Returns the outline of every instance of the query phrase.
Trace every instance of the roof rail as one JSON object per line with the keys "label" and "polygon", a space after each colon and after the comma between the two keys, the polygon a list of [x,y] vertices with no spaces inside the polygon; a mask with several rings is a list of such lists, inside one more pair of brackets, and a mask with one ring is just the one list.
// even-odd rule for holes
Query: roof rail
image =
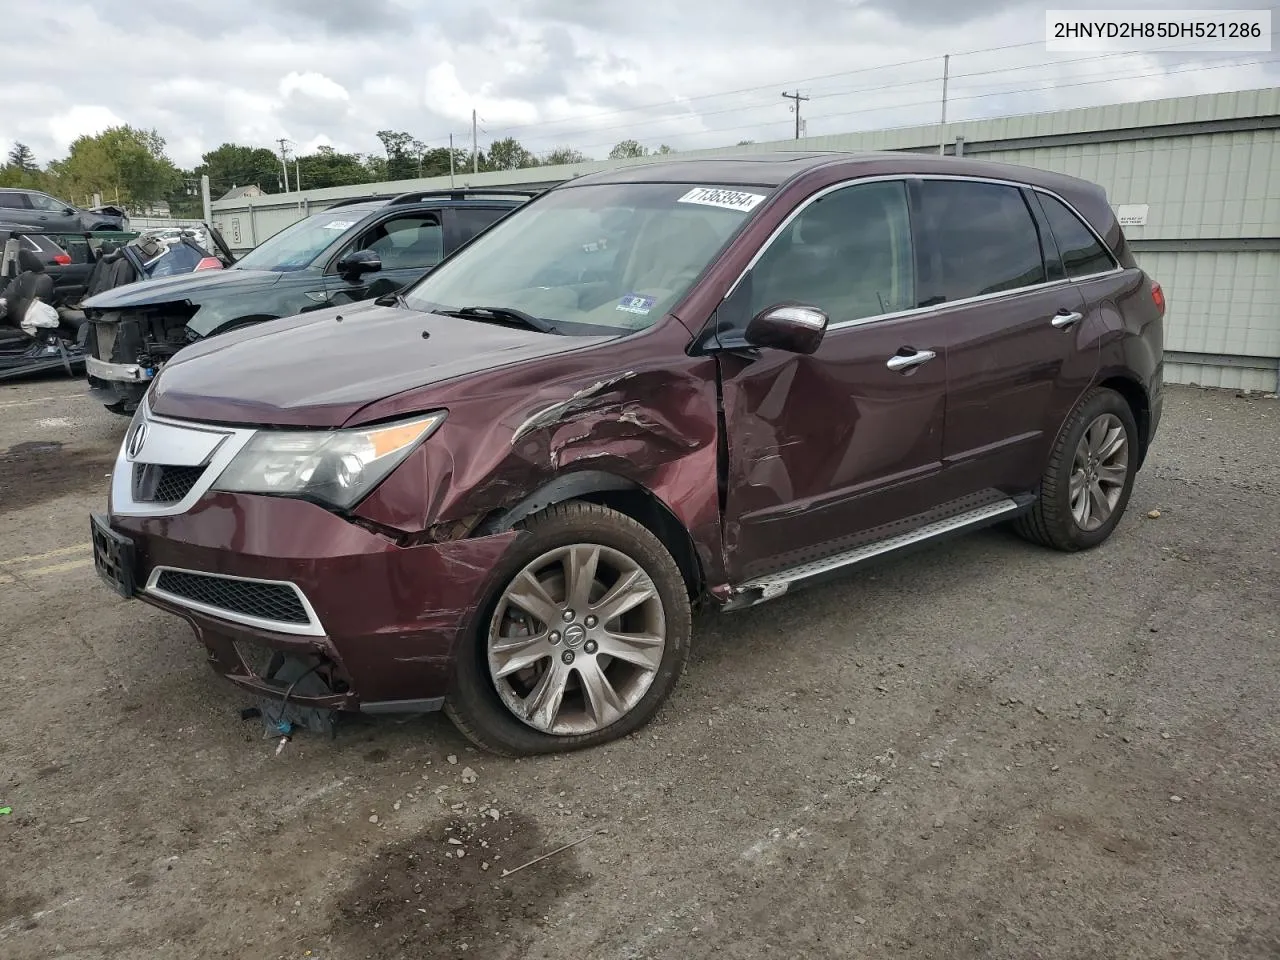
{"label": "roof rail", "polygon": [[387,200],[392,199],[395,195],[387,194],[371,194],[355,197],[343,198],[329,205],[326,209],[330,209],[362,203],[366,203],[381,200]]}
{"label": "roof rail", "polygon": [[540,188],[532,189],[495,189],[473,188],[455,188],[457,189],[435,190],[405,193],[394,197],[388,205],[397,205],[424,202],[430,200],[457,200],[487,198],[485,197],[505,199],[517,197],[530,198],[544,191]]}

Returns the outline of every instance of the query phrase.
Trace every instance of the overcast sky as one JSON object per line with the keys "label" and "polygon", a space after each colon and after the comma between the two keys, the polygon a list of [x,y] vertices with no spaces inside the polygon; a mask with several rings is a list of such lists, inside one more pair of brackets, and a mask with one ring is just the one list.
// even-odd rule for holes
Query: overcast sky
{"label": "overcast sky", "polygon": [[[1044,4],[1007,0],[719,0],[702,6],[683,0],[174,0],[159,4],[13,0],[5,16],[5,96],[0,99],[0,149],[26,141],[42,164],[62,154],[73,138],[122,123],[157,129],[167,141],[170,158],[186,168],[223,141],[268,146],[286,136],[304,152],[325,143],[347,152],[378,152],[377,129],[403,129],[432,145],[447,145],[450,132],[469,148],[473,107],[481,119],[480,145],[510,134],[537,153],[564,144],[601,158],[622,138],[687,148],[791,137],[794,120],[780,92],[797,87],[812,99],[802,107],[809,135],[937,122],[942,54],[952,53],[951,120],[1279,85],[1280,53],[1123,55],[1045,54]],[[1234,8],[1269,4],[1209,0],[1187,3],[1126,0],[1124,7]]]}

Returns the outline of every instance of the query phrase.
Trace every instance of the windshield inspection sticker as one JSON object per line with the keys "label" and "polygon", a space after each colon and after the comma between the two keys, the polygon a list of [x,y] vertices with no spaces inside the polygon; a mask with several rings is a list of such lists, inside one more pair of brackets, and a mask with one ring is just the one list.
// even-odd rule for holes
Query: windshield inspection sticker
{"label": "windshield inspection sticker", "polygon": [[336,220],[335,221],[331,221],[324,225],[324,229],[333,230],[344,230],[349,228],[354,225],[356,221]]}
{"label": "windshield inspection sticker", "polygon": [[680,198],[677,202],[698,204],[748,212],[765,199],[764,195],[732,190],[700,187],[696,187]]}
{"label": "windshield inspection sticker", "polygon": [[615,310],[641,315],[647,315],[651,310],[656,302],[654,297],[629,294],[622,297]]}

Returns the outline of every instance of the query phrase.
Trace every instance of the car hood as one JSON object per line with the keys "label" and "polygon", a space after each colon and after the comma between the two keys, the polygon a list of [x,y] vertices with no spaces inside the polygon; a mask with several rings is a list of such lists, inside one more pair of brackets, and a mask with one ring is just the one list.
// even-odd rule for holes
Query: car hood
{"label": "car hood", "polygon": [[202,294],[215,290],[259,287],[274,284],[284,276],[280,271],[232,269],[212,270],[155,279],[124,285],[104,292],[86,300],[83,306],[91,309],[110,310],[187,300],[198,302]]}
{"label": "car hood", "polygon": [[366,405],[407,391],[498,367],[586,348],[614,338],[561,336],[391,307],[362,304],[317,311],[223,334],[186,347],[165,366],[150,388],[151,408],[159,416],[237,424],[326,427],[341,426]]}

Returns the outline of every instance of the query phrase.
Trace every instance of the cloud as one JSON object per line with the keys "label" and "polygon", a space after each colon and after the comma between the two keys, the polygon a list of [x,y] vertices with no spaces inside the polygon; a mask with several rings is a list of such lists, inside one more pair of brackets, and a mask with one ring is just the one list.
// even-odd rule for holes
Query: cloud
{"label": "cloud", "polygon": [[[711,9],[681,0],[605,3],[594,0],[475,0],[450,6],[424,0],[220,0],[169,0],[162,17],[145,5],[63,0],[55,5],[23,3],[5,17],[12,36],[57,36],[61,48],[79,52],[49,69],[47,47],[37,43],[6,45],[6,96],[0,100],[0,150],[22,139],[43,163],[60,157],[74,138],[120,122],[159,130],[174,161],[187,168],[224,141],[270,147],[283,136],[305,151],[322,142],[344,152],[381,153],[377,130],[404,130],[431,146],[470,142],[471,110],[481,117],[481,144],[512,135],[536,153],[567,145],[601,158],[620,139],[692,148],[789,137],[795,120],[780,92],[799,89],[810,135],[937,122],[940,106],[942,55],[952,53],[949,116],[953,120],[1276,84],[1277,56],[1176,53],[1112,56],[1044,53],[1044,4],[1022,0],[841,0],[727,0]],[[1238,6],[1237,0],[1186,0],[1192,7]],[[1179,0],[1126,0],[1129,7],[1176,5]],[[104,61],[128,68],[104,75]]]}

